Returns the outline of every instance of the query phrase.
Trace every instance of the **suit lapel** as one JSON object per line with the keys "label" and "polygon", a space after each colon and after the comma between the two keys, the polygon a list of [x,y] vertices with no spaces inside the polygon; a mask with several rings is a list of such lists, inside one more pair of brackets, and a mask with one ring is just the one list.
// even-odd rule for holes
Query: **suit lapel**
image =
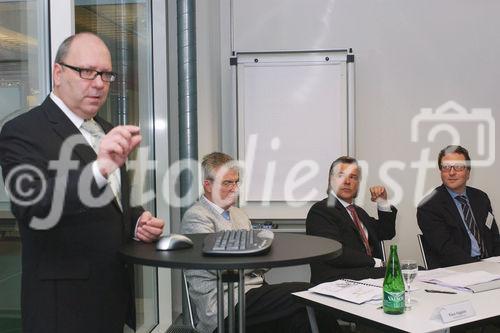
{"label": "suit lapel", "polygon": [[[56,104],[52,100],[49,96],[44,101],[44,110],[48,119],[52,125],[54,130],[60,137],[63,143],[68,138],[72,136],[77,135],[81,138],[83,143],[76,145],[73,149],[74,152],[80,159],[84,166],[96,160],[97,156],[93,148],[88,143],[79,130]],[[124,212],[127,206],[129,201],[126,179],[126,168],[124,166],[120,168],[122,201],[122,205]],[[105,133],[108,133],[112,127],[106,123],[103,119],[97,116],[94,119],[103,129]],[[115,197],[113,203],[119,212],[121,211]]]}
{"label": "suit lapel", "polygon": [[371,243],[370,240],[373,236],[375,233],[375,232],[372,228],[369,222],[364,219],[366,215],[366,212],[360,207],[356,205],[355,204],[355,209],[359,218],[360,221],[368,233],[368,237],[369,243]]}
{"label": "suit lapel", "polygon": [[79,135],[85,144],[79,144],[74,147],[74,151],[84,164],[88,164],[96,159],[96,155],[93,149],[86,141],[79,130],[56,104],[52,100],[49,96],[45,100],[43,109],[49,121],[52,125],[53,129],[59,136],[63,143],[68,138],[75,135]]}
{"label": "suit lapel", "polygon": [[101,127],[106,134],[114,127],[112,126],[102,118],[98,116],[95,116],[94,119]]}
{"label": "suit lapel", "polygon": [[333,195],[329,195],[328,202],[329,207],[333,210],[343,218],[345,224],[346,224],[354,231],[359,235],[359,233],[349,213],[339,200],[336,199]]}
{"label": "suit lapel", "polygon": [[480,233],[484,240],[486,246],[486,238],[484,232],[488,229],[485,223],[488,210],[489,211],[487,206],[485,205],[484,201],[480,200],[479,196],[475,195],[473,190],[467,191],[467,196],[469,200],[470,207]]}
{"label": "suit lapel", "polygon": [[438,192],[441,197],[442,205],[442,206],[446,210],[451,214],[456,225],[466,234],[468,234],[466,229],[462,218],[453,198],[451,196],[444,185],[442,185],[442,186],[438,188]]}
{"label": "suit lapel", "polygon": [[[342,203],[333,196],[329,194],[328,203],[333,211],[343,219],[343,221],[351,230],[355,236],[359,243],[359,250],[366,251],[362,237],[351,216],[347,210],[342,204]],[[375,250],[372,244],[373,240],[371,242],[370,239],[374,235],[372,231],[368,228],[366,223],[361,218],[362,214],[360,212],[360,208],[354,204],[356,212],[361,223],[367,228],[369,237],[368,242],[372,248],[372,250]],[[372,253],[378,253],[377,251]]]}
{"label": "suit lapel", "polygon": [[471,191],[467,191],[467,195],[472,213],[473,214],[475,219],[476,219],[476,223],[478,223],[478,228],[479,226],[481,230],[481,225],[484,225],[484,223],[480,223],[480,221],[477,221],[477,216],[481,210],[482,212],[483,210],[483,202],[477,199],[479,198]]}

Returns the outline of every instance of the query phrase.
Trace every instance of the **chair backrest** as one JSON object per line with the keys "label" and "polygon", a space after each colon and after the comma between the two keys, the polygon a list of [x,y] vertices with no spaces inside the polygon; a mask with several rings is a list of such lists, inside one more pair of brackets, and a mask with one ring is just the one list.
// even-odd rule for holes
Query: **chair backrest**
{"label": "chair backrest", "polygon": [[385,245],[383,240],[380,241],[381,252],[382,258],[380,259],[385,262],[387,260],[386,255]]}
{"label": "chair backrest", "polygon": [[424,243],[425,241],[422,234],[417,234],[417,237],[421,254],[423,259],[424,267],[426,270],[429,269],[429,265],[428,260],[426,253],[426,249],[424,247]]}
{"label": "chair backrest", "polygon": [[182,300],[185,301],[185,310],[187,310],[189,318],[189,323],[190,325],[194,330],[195,326],[194,319],[193,310],[189,293],[189,289],[187,280],[185,274],[184,270],[182,270],[182,281],[184,293],[183,298],[186,298]]}
{"label": "chair backrest", "polygon": [[189,295],[188,282],[187,282],[184,270],[182,270],[182,277],[181,275],[182,283],[182,315],[178,317],[172,325],[167,329],[166,333],[199,333],[195,328],[193,309],[191,304],[191,300]]}

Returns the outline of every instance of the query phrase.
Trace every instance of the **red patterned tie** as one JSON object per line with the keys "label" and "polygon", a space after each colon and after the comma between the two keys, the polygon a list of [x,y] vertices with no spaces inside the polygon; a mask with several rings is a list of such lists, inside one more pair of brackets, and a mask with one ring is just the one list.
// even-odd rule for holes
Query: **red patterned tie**
{"label": "red patterned tie", "polygon": [[370,246],[366,235],[363,229],[363,227],[358,215],[355,209],[354,205],[350,205],[346,207],[348,209],[352,216],[353,221],[360,235],[366,250],[367,255],[372,256],[372,251]]}

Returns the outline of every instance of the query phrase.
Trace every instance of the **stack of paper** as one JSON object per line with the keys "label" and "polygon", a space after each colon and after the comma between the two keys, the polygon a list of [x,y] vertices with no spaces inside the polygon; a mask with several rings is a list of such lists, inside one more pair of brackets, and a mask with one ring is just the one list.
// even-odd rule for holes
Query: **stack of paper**
{"label": "stack of paper", "polygon": [[476,271],[464,273],[451,271],[452,270],[436,270],[436,272],[429,271],[429,273],[419,277],[420,281],[436,284],[445,287],[466,291],[478,292],[500,288],[500,275],[491,273],[484,271]]}
{"label": "stack of paper", "polygon": [[382,281],[371,279],[357,281],[353,280],[343,279],[330,282],[328,282],[321,284],[309,289],[309,291],[342,299],[353,303],[360,304],[374,300],[380,300],[382,297]]}
{"label": "stack of paper", "polygon": [[491,262],[500,263],[500,256],[494,256],[496,257],[491,257],[484,259],[480,260],[486,262]]}

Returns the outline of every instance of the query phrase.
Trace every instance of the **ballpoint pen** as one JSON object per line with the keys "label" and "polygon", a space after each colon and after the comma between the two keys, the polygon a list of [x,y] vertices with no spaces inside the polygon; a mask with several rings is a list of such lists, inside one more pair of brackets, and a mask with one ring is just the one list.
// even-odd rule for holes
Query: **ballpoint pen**
{"label": "ballpoint pen", "polygon": [[426,292],[431,293],[435,293],[452,294],[456,294],[458,293],[453,291],[437,290],[429,289],[425,289]]}

